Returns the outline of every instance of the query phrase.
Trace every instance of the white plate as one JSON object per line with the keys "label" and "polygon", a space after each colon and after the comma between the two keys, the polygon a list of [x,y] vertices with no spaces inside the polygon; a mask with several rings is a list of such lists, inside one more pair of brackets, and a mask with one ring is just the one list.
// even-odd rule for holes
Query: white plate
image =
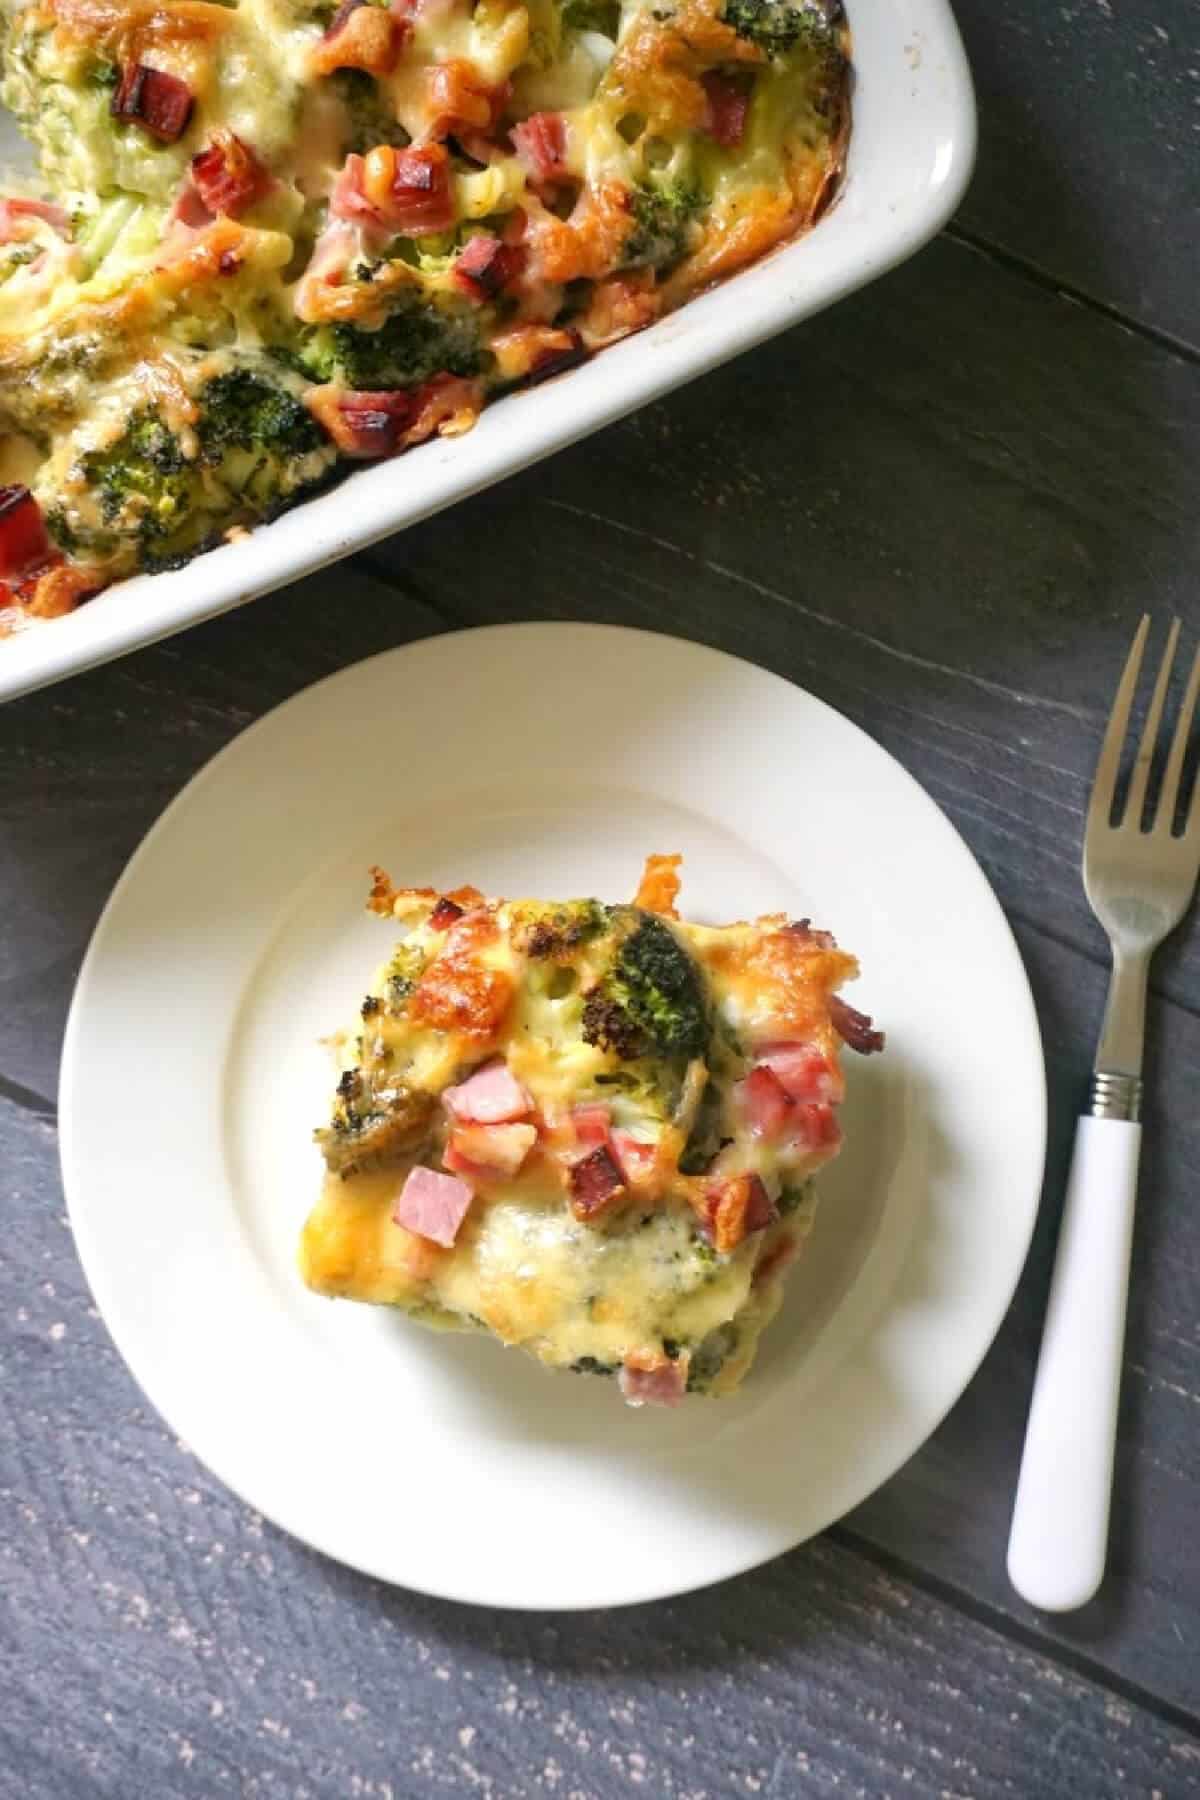
{"label": "white plate", "polygon": [[[950,825],[902,768],[842,716],[779,678],[722,654],[665,637],[586,625],[529,624],[447,635],[383,654],[306,690],[239,737],[180,794],[135,855],[98,926],[75,993],[62,1062],[62,1153],[71,1220],[97,1303],[130,1368],[177,1433],[240,1495],[287,1530],[341,1561],[423,1591],[493,1605],[572,1608],[657,1598],[725,1577],[799,1543],[861,1500],[921,1444],[970,1380],[1009,1303],[1032,1233],[1044,1151],[1045,1089],[1038,1027],[1020,959],[987,881]],[[430,1334],[396,1314],[313,1297],[294,1273],[295,1241],[321,1172],[310,1134],[329,1101],[330,1061],[317,1040],[347,1020],[390,939],[387,925],[363,912],[367,864],[380,861],[398,881],[501,892],[630,896],[650,850],[684,852],[686,913],[709,922],[780,908],[833,928],[863,963],[856,999],[888,1028],[886,1056],[851,1060],[846,1152],[824,1179],[815,1236],[741,1397],[636,1414],[605,1381],[552,1374],[487,1340]]]}
{"label": "white plate", "polygon": [[[370,468],[233,545],[224,546],[181,569],[120,584],[65,618],[47,622],[0,644],[0,701],[92,666],[217,614],[375,541],[497,481],[691,379],[819,310],[882,274],[927,243],[957,207],[973,167],[976,137],[974,96],[962,47],[947,0],[846,0],[854,41],[854,124],[845,183],[837,202],[814,232],[566,376],[498,403],[462,438],[436,440],[398,462]],[[9,162],[22,145],[0,110],[0,161]]]}

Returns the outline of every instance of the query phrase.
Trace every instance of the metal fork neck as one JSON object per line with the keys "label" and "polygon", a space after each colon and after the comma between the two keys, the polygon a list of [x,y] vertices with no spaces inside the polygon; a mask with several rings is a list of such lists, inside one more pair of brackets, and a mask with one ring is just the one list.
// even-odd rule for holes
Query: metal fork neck
{"label": "metal fork neck", "polygon": [[1143,1085],[1141,1078],[1149,952],[1140,949],[1129,953],[1114,944],[1112,973],[1103,1024],[1088,1095],[1087,1114],[1096,1118],[1135,1122],[1140,1118]]}
{"label": "metal fork neck", "polygon": [[1142,1067],[1146,994],[1150,955],[1148,949],[1126,950],[1113,943],[1113,967],[1102,1028],[1094,1065],[1096,1071],[1139,1077]]}
{"label": "metal fork neck", "polygon": [[1097,1070],[1091,1077],[1085,1113],[1094,1118],[1127,1122],[1140,1121],[1143,1084],[1140,1076]]}

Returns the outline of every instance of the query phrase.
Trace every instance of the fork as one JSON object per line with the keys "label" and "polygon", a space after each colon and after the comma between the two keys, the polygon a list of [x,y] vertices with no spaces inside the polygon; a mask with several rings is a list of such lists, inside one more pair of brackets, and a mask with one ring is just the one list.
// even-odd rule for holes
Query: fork
{"label": "fork", "polygon": [[1200,868],[1200,777],[1196,782],[1182,833],[1173,830],[1191,725],[1200,686],[1200,650],[1193,662],[1153,816],[1143,830],[1143,812],[1180,627],[1173,621],[1152,695],[1121,816],[1113,823],[1116,784],[1150,623],[1148,614],[1139,625],[1121,678],[1096,769],[1085,828],[1083,874],[1086,895],[1110,942],[1113,972],[1084,1115],[1079,1118],[1013,1513],[1007,1565],[1011,1583],[1024,1598],[1042,1610],[1065,1611],[1080,1607],[1094,1595],[1104,1574],[1141,1126],[1143,1037],[1148,969],[1153,953],[1190,906]]}

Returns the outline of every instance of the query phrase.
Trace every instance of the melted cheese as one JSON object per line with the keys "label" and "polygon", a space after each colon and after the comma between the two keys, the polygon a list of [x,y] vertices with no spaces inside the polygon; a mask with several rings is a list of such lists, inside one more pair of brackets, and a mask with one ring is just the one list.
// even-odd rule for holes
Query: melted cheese
{"label": "melted cheese", "polygon": [[[759,48],[723,20],[723,0],[620,0],[600,29],[576,29],[557,0],[430,0],[371,21],[381,50],[368,71],[327,27],[329,0],[0,0],[4,57],[2,95],[36,145],[42,178],[72,216],[63,232],[44,221],[30,227],[41,255],[0,242],[0,428],[25,434],[44,454],[34,493],[92,587],[152,561],[153,545],[134,533],[112,557],[69,535],[78,491],[64,492],[74,445],[103,429],[112,397],[181,343],[203,353],[260,350],[304,374],[309,405],[339,463],[359,445],[337,433],[341,390],[390,384],[417,389],[416,419],[403,442],[469,424],[486,394],[543,371],[547,358],[593,351],[640,327],[814,221],[840,171],[848,120],[846,31],[828,27],[824,47]],[[404,208],[374,214],[356,184],[353,156],[440,142],[449,160],[445,230],[427,231]],[[306,328],[333,320],[373,333],[415,302],[427,311],[421,350],[396,374],[330,372]],[[176,142],[111,112],[118,77],[140,63],[183,81],[193,105]],[[232,132],[265,174],[252,199],[205,229],[192,163]],[[500,293],[455,277],[466,241],[482,229],[512,249]],[[739,143],[717,144],[708,84],[732,75],[744,83],[749,102]],[[446,373],[475,382],[460,404],[439,406],[420,391]],[[299,487],[261,498],[267,514]],[[438,333],[454,308],[458,327],[443,343]],[[546,115],[522,143],[522,124]]]}
{"label": "melted cheese", "polygon": [[[613,1370],[630,1360],[684,1347],[695,1363],[693,1385],[714,1393],[732,1392],[751,1363],[758,1336],[778,1305],[784,1270],[812,1224],[810,1176],[835,1146],[807,1149],[755,1136],[735,1090],[751,1061],[741,1041],[801,1034],[837,1081],[838,1041],[829,1020],[829,995],[857,969],[853,959],[775,918],[717,929],[672,922],[670,929],[702,970],[709,1021],[709,1062],[676,1088],[662,1086],[664,1065],[647,1068],[583,1037],[586,996],[605,975],[615,951],[611,925],[579,943],[531,954],[525,932],[530,903],[480,905],[446,933],[429,923],[435,897],[414,901],[411,891],[395,899],[396,914],[417,923],[372,984],[360,1028],[341,1039],[340,1063],[362,1087],[354,1106],[370,1109],[360,1093],[417,1092],[432,1101],[474,1067],[500,1056],[529,1096],[540,1134],[518,1174],[506,1179],[475,1170],[472,1202],[452,1247],[443,1248],[396,1223],[395,1206],[414,1162],[437,1168],[451,1127],[440,1106],[430,1106],[420,1142],[403,1154],[329,1173],[302,1236],[302,1277],[320,1293],[402,1308],[426,1324],[483,1330],[555,1367]],[[577,1156],[573,1108],[606,1105],[613,1132],[630,1132],[654,1159],[651,1169],[628,1180],[624,1200],[600,1217],[578,1217],[571,1202],[570,1168]],[[415,999],[449,970],[461,981],[465,947],[478,969],[502,973],[512,997],[484,1040],[473,1029],[432,1029],[417,1016]],[[717,1183],[757,1176],[769,1198],[787,1197],[766,1228],[748,1229],[728,1250],[715,1250],[704,1222],[705,1197]],[[713,1141],[699,1173],[683,1175],[677,1162],[708,1088],[720,1099]],[[354,1145],[352,1120],[334,1149]]]}

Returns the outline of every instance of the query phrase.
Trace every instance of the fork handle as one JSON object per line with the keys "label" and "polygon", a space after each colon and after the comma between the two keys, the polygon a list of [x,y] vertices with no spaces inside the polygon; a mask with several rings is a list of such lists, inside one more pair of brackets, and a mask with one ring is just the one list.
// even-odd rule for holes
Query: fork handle
{"label": "fork handle", "polygon": [[1014,1587],[1031,1604],[1049,1611],[1068,1611],[1083,1605],[1095,1594],[1104,1573],[1121,1372],[1129,1265],[1141,1130],[1141,1124],[1086,1116],[1079,1119],[1016,1494],[1008,1552],[1008,1573]]}

